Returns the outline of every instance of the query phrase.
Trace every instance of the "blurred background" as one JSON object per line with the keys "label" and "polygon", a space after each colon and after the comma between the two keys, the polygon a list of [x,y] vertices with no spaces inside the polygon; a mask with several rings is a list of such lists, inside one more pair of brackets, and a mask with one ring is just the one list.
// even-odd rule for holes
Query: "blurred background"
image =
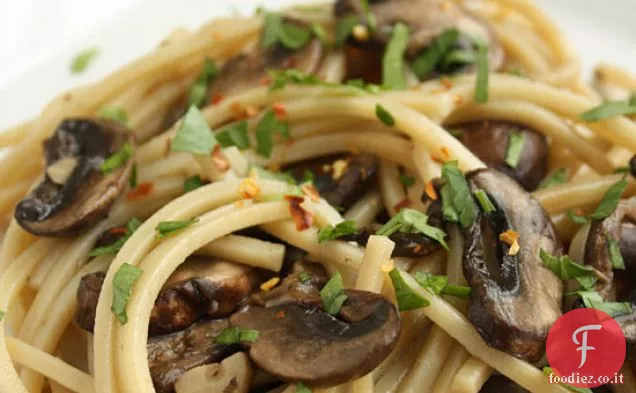
{"label": "blurred background", "polygon": [[[0,129],[35,115],[48,100],[67,88],[99,79],[115,68],[135,58],[152,48],[175,27],[183,25],[193,28],[216,15],[235,13],[250,14],[258,4],[271,8],[309,0],[46,0],[0,0]],[[539,5],[559,23],[589,69],[595,61],[608,61],[621,65],[636,72],[636,24],[633,19],[636,14],[636,0],[536,0]],[[69,73],[69,62],[78,51],[93,47],[99,48],[100,54],[85,73],[78,76]]]}

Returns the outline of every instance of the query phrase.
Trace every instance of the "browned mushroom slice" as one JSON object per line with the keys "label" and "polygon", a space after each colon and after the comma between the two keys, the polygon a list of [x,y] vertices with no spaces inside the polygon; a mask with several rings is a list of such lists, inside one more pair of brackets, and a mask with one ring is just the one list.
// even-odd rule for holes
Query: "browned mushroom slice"
{"label": "browned mushroom slice", "polygon": [[[382,59],[379,55],[390,40],[393,26],[399,22],[407,24],[410,29],[410,35],[407,47],[407,57],[414,58],[430,45],[441,33],[449,29],[457,29],[461,34],[455,45],[456,49],[467,49],[473,45],[472,36],[488,44],[489,50],[489,65],[492,70],[497,70],[501,68],[504,62],[504,51],[495,34],[485,21],[472,14],[462,6],[455,3],[442,0],[381,0],[370,2],[370,10],[376,18],[377,28],[373,31],[370,42],[353,42],[356,46],[366,49],[367,57],[362,53],[355,53],[356,57],[365,61],[354,61],[353,64],[376,64]],[[366,18],[364,8],[360,0],[337,0],[335,7],[335,15],[340,17],[350,14],[360,15],[360,21],[364,22]]]}
{"label": "browned mushroom slice", "polygon": [[[473,290],[471,295],[468,316],[482,337],[489,345],[522,359],[532,362],[536,361],[543,355],[545,340],[549,329],[561,315],[562,283],[542,262],[539,257],[540,248],[552,255],[561,255],[562,248],[550,218],[538,202],[509,177],[492,169],[473,171],[468,177],[472,190],[481,189],[485,191],[496,208],[495,212],[484,214],[479,209],[474,224],[465,230],[464,273]],[[499,239],[501,233],[512,229],[518,233],[520,249],[516,255],[509,255],[510,246]]]}
{"label": "browned mushroom slice", "polygon": [[602,273],[607,279],[597,281],[594,289],[606,298],[612,286],[612,280],[614,276],[613,265],[609,254],[608,239],[610,237],[618,241],[625,263],[631,265],[635,265],[636,263],[632,256],[636,245],[633,241],[634,233],[634,226],[636,222],[636,197],[634,197],[620,202],[614,212],[604,219],[599,221],[593,221],[590,226],[585,245],[585,253],[584,260],[585,264],[593,267]]}
{"label": "browned mushroom slice", "polygon": [[623,331],[628,347],[628,351],[632,351],[636,349],[636,290],[633,290],[627,300],[631,303],[632,307],[632,312],[629,314],[615,317],[616,322],[620,325]]}
{"label": "browned mushroom slice", "polygon": [[[545,136],[524,126],[518,124],[500,121],[478,121],[459,125],[455,128],[461,132],[459,138],[462,143],[487,165],[500,171],[512,177],[527,190],[531,191],[537,188],[542,179],[546,176],[548,169],[548,161],[549,149]],[[506,159],[512,133],[522,133],[523,139],[522,150],[517,164],[514,168],[506,163]]]}
{"label": "browned mushroom slice", "polygon": [[378,165],[375,156],[367,154],[354,154],[346,156],[333,156],[300,162],[285,168],[290,170],[293,177],[299,182],[305,181],[307,171],[311,172],[314,178],[313,182],[322,197],[333,206],[341,208],[348,208],[374,183]]}
{"label": "browned mushroom slice", "polygon": [[228,325],[227,319],[216,320],[199,322],[182,331],[167,335],[150,338],[147,345],[149,366],[156,393],[173,393],[175,381],[189,370],[202,365],[218,362],[238,350],[235,346],[229,346],[217,343],[216,338]]}
{"label": "browned mushroom slice", "polygon": [[[395,243],[395,247],[391,255],[393,257],[403,257],[420,258],[429,255],[438,250],[441,246],[437,241],[420,233],[406,233],[397,231],[388,237]],[[377,232],[380,226],[373,225],[371,228],[364,228],[359,230],[353,234],[340,237],[339,240],[348,241],[353,241],[363,246],[365,246],[370,236]]]}
{"label": "browned mushroom slice", "polygon": [[[107,215],[110,208],[125,187],[131,172],[132,162],[126,155],[131,154],[134,143],[131,131],[119,123],[101,119],[67,119],[60,124],[52,137],[44,141],[43,146],[45,154],[46,168],[44,180],[16,206],[15,219],[26,231],[39,236],[57,236],[72,235],[92,225]],[[124,150],[120,165],[105,173],[100,168],[109,157]]]}
{"label": "browned mushroom slice", "polygon": [[385,359],[395,346],[400,330],[400,319],[395,306],[386,298],[381,295],[357,290],[346,290],[348,298],[340,312],[340,320],[317,308],[290,303],[268,308],[256,306],[251,306],[240,312],[233,314],[230,320],[231,326],[258,330],[260,334],[257,342],[244,344],[247,348],[251,359],[261,368],[275,376],[289,382],[303,382],[315,387],[324,387],[336,385],[367,374]]}
{"label": "browned mushroom slice", "polygon": [[[150,335],[155,335],[169,333],[185,329],[199,319],[204,318],[219,318],[229,316],[254,288],[256,281],[255,275],[251,269],[237,264],[196,256],[190,258],[175,271],[157,297],[150,319],[149,329]],[[78,304],[76,320],[81,327],[88,331],[93,331],[96,306],[104,278],[104,273],[93,273],[82,278],[77,294]]]}
{"label": "browned mushroom slice", "polygon": [[[294,51],[287,49],[280,45],[275,45],[269,48],[258,47],[247,53],[241,54],[229,60],[222,68],[208,87],[204,101],[206,103],[216,96],[220,98],[230,96],[248,88],[258,86],[267,75],[268,70],[289,69],[296,69],[304,73],[312,74],[316,72],[323,58],[324,49],[319,39],[313,38],[301,49]],[[164,121],[165,128],[169,127],[184,114],[188,106],[187,95],[180,98],[169,111]]]}

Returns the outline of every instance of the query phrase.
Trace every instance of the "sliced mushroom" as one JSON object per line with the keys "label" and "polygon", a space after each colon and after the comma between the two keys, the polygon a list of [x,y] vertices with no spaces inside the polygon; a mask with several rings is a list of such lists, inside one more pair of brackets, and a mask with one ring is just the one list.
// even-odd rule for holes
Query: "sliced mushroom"
{"label": "sliced mushroom", "polygon": [[303,382],[316,387],[326,387],[346,382],[368,373],[384,360],[396,345],[400,330],[400,319],[395,306],[386,298],[381,295],[357,290],[346,290],[348,298],[340,312],[339,319],[330,315],[318,308],[295,303],[288,303],[268,308],[253,305],[231,316],[230,325],[246,329],[254,329],[260,332],[258,340],[253,343],[245,344],[251,359],[261,368],[275,376],[288,382]]}
{"label": "sliced mushroom", "polygon": [[[249,88],[258,86],[267,75],[269,70],[288,69],[295,69],[305,73],[312,74],[316,72],[322,60],[324,53],[324,48],[319,39],[313,38],[302,48],[295,51],[288,50],[278,44],[268,48],[262,48],[260,45],[247,53],[240,54],[228,61],[222,68],[219,73],[209,85],[206,93],[205,102],[209,102],[214,97],[227,97]],[[168,113],[164,121],[165,128],[169,127],[182,117],[188,107],[187,96],[182,96]]]}
{"label": "sliced mushroom", "polygon": [[311,306],[320,307],[322,303],[319,293],[320,289],[327,283],[328,277],[323,265],[302,260],[293,263],[292,271],[281,281],[280,285],[269,291],[262,291],[252,295],[251,299],[253,303],[266,307],[271,307],[287,303],[296,303]]}
{"label": "sliced mushroom", "polygon": [[216,338],[223,330],[229,326],[227,319],[219,319],[199,322],[189,327],[188,329],[167,335],[150,338],[147,345],[149,366],[156,393],[174,393],[174,386],[176,381],[189,370],[204,365],[218,362],[237,351],[237,347],[217,343]]}
{"label": "sliced mushroom", "polygon": [[334,206],[345,209],[351,206],[359,196],[363,194],[374,183],[378,165],[375,156],[367,154],[354,154],[346,156],[328,157],[301,162],[288,167],[293,177],[299,182],[305,181],[305,171],[311,171],[314,176],[314,183],[322,198]]}
{"label": "sliced mushroom", "polygon": [[615,320],[621,327],[623,331],[627,343],[628,349],[632,351],[636,349],[636,289],[630,295],[627,300],[632,304],[632,311],[630,314],[616,317]]}
{"label": "sliced mushroom", "polygon": [[253,371],[248,357],[245,353],[239,352],[227,358],[220,363],[216,363],[197,367],[189,371],[178,379],[175,384],[176,393],[209,393],[213,392],[232,393],[247,393],[250,388]]}
{"label": "sliced mushroom", "polygon": [[[463,33],[455,44],[458,49],[464,49],[473,46],[471,37],[475,37],[488,44],[489,50],[489,65],[492,70],[497,70],[501,68],[504,62],[504,51],[495,34],[486,22],[474,15],[457,3],[440,0],[382,0],[370,2],[370,10],[376,18],[377,28],[372,32],[370,42],[353,42],[359,47],[365,48],[370,55],[364,59],[372,64],[379,62],[381,48],[385,48],[391,37],[393,26],[399,22],[407,24],[410,29],[410,35],[407,47],[407,57],[414,58],[430,45],[436,37],[446,30],[454,28]],[[359,15],[362,24],[366,19],[365,11],[361,0],[338,0],[334,8],[336,16],[341,17],[352,13]]]}
{"label": "sliced mushroom", "polygon": [[134,146],[132,132],[119,123],[101,119],[90,119],[67,119],[60,124],[52,137],[44,141],[43,146],[45,154],[46,169],[44,180],[17,205],[14,218],[26,231],[39,236],[62,236],[71,235],[91,226],[107,215],[110,208],[127,184],[132,169],[132,160],[128,160],[121,166],[104,175],[100,169],[105,160],[120,150],[127,144]]}
{"label": "sliced mushroom", "polygon": [[[190,258],[176,270],[164,286],[157,298],[151,315],[149,329],[150,335],[155,335],[169,333],[184,329],[191,325],[200,318],[220,318],[229,316],[246,297],[251,293],[257,282],[254,272],[249,268],[237,264],[201,257],[194,256]],[[83,329],[93,331],[96,306],[104,279],[104,273],[94,273],[82,278],[77,294],[78,302],[76,321]]]}
{"label": "sliced mushroom", "polygon": [[614,212],[604,219],[599,221],[593,221],[590,226],[585,245],[584,263],[600,271],[606,279],[597,281],[594,289],[606,298],[612,287],[612,280],[614,276],[613,265],[609,254],[608,241],[608,237],[611,237],[619,242],[621,253],[626,264],[636,267],[636,258],[634,258],[636,246],[635,231],[636,233],[636,197],[634,197],[620,202]]}
{"label": "sliced mushroom", "polygon": [[[526,190],[531,191],[537,188],[541,181],[546,176],[548,169],[549,148],[545,136],[522,125],[501,121],[478,121],[459,125],[455,128],[461,131],[459,139],[464,145],[487,165],[509,175],[522,185]],[[523,134],[523,145],[518,164],[513,168],[505,162],[510,142],[510,135],[514,132],[519,132]]]}
{"label": "sliced mushroom", "polygon": [[[395,247],[392,253],[391,257],[401,257],[420,258],[431,254],[441,248],[440,244],[435,240],[420,233],[406,233],[397,231],[388,237],[395,243]],[[374,225],[370,228],[364,228],[359,230],[354,234],[343,236],[338,240],[353,241],[363,246],[366,244],[370,236],[376,233],[380,225]]]}
{"label": "sliced mushroom", "polygon": [[[551,220],[538,202],[509,177],[491,168],[472,172],[467,176],[472,189],[483,189],[497,209],[494,213],[483,214],[475,204],[478,213],[474,224],[465,230],[464,263],[464,273],[473,290],[468,311],[468,317],[488,345],[530,362],[534,362],[540,359],[544,351],[545,339],[550,328],[561,315],[562,283],[542,262],[539,257],[540,248],[553,255],[561,255],[562,248]],[[510,246],[499,240],[500,234],[508,230],[518,232],[520,249],[516,255],[509,255]]]}

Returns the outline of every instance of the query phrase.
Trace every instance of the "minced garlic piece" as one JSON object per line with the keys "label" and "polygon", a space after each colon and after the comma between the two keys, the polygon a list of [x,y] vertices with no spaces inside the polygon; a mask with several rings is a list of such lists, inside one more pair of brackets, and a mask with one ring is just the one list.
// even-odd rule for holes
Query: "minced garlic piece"
{"label": "minced garlic piece", "polygon": [[257,183],[251,178],[245,178],[241,183],[239,187],[239,192],[243,198],[252,199],[259,195],[261,190]]}
{"label": "minced garlic piece", "polygon": [[280,278],[278,277],[274,277],[260,285],[260,289],[263,291],[267,292],[274,288],[280,281]]}
{"label": "minced garlic piece", "polygon": [[49,177],[54,183],[59,184],[65,184],[75,168],[77,164],[77,159],[74,157],[64,157],[53,164],[47,167],[46,172]]}
{"label": "minced garlic piece", "polygon": [[332,169],[333,167],[333,171],[332,178],[335,180],[339,180],[342,176],[346,170],[348,166],[348,161],[344,160],[338,160],[333,163]]}
{"label": "minced garlic piece", "polygon": [[508,254],[513,256],[517,254],[520,250],[520,246],[518,242],[519,236],[518,232],[510,229],[500,234],[499,239],[510,246]]}
{"label": "minced garlic piece", "polygon": [[369,31],[367,27],[363,25],[359,24],[358,24],[352,29],[352,34],[356,40],[360,42],[364,42],[368,40],[369,38]]}

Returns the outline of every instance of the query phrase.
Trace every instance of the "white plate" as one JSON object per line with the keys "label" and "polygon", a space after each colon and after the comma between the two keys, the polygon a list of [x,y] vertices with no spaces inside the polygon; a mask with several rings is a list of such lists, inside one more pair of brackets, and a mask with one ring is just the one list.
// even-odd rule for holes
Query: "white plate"
{"label": "white plate", "polygon": [[[296,2],[292,0],[183,0],[179,1],[169,0],[22,0],[18,1],[0,0],[0,102],[0,129],[36,115],[46,102],[62,91],[76,85],[98,80],[109,72],[152,48],[173,29],[180,25],[193,28],[212,17],[235,12],[249,14],[261,2],[272,8]],[[597,61],[608,61],[628,68],[636,73],[636,48],[633,44],[636,28],[633,17],[636,13],[636,0],[537,0],[543,9],[557,21],[582,58],[588,70]],[[99,47],[100,55],[84,75],[78,76],[71,75],[68,70],[69,62],[78,51],[91,47]]]}

